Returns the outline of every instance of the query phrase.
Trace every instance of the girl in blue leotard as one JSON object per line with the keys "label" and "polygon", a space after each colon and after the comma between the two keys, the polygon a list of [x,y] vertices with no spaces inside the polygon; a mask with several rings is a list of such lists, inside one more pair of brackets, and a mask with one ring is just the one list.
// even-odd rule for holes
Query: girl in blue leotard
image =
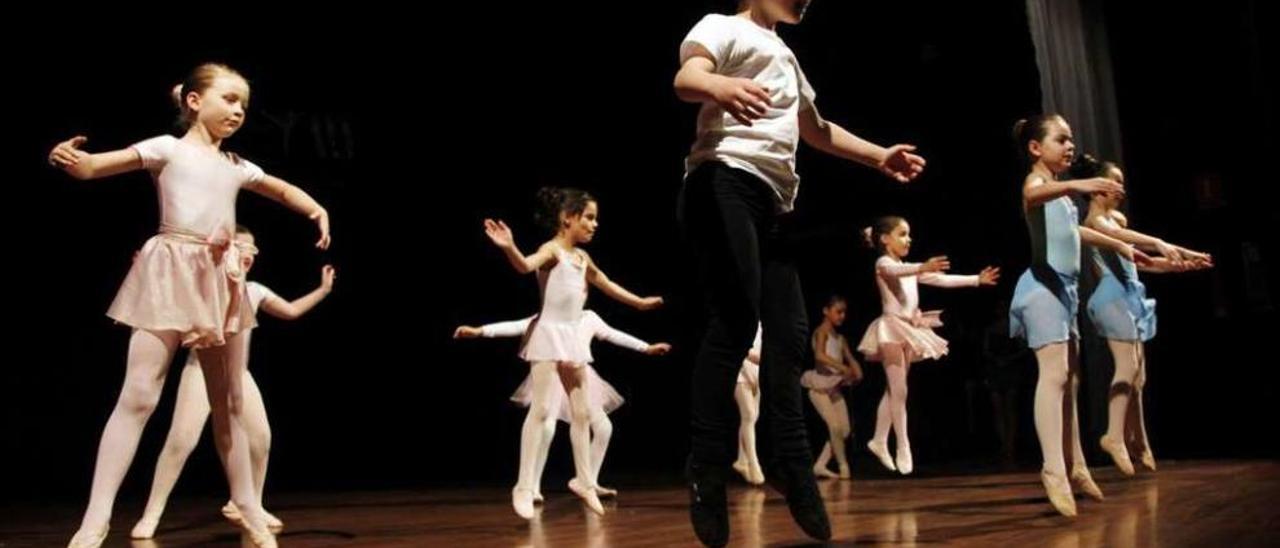
{"label": "girl in blue leotard", "polygon": [[[1087,310],[1097,333],[1106,339],[1112,354],[1115,370],[1109,393],[1108,429],[1099,442],[1125,476],[1135,474],[1126,442],[1131,442],[1138,454],[1138,462],[1149,470],[1155,470],[1155,461],[1146,434],[1141,392],[1146,380],[1145,343],[1156,334],[1155,300],[1146,298],[1144,286],[1138,277],[1138,272],[1182,272],[1212,267],[1212,257],[1130,229],[1125,215],[1118,210],[1123,195],[1109,191],[1091,194],[1085,226],[1160,256],[1143,267],[1109,249],[1091,248],[1088,255],[1099,274],[1098,283],[1087,303]],[[1073,165],[1072,174],[1080,178],[1101,176],[1124,185],[1124,174],[1114,163],[1097,161],[1085,154]]]}
{"label": "girl in blue leotard", "polygon": [[[1099,501],[1103,495],[1090,476],[1080,442],[1075,400],[1078,383],[1078,335],[1076,319],[1079,303],[1077,288],[1081,242],[1113,250],[1123,256],[1146,263],[1148,258],[1127,244],[1078,224],[1078,211],[1071,199],[1071,194],[1089,194],[1097,192],[1123,192],[1123,186],[1109,179],[1058,180],[1070,168],[1075,152],[1072,130],[1064,118],[1057,115],[1041,115],[1019,121],[1014,128],[1014,139],[1030,169],[1022,185],[1023,208],[1032,246],[1032,264],[1018,281],[1010,309],[1011,336],[1023,338],[1036,354],[1039,372],[1035,398],[1035,423],[1044,461],[1041,478],[1052,505],[1064,516],[1074,516],[1076,511],[1072,487]],[[1067,461],[1063,446],[1064,428],[1069,435],[1072,467],[1068,476]]]}

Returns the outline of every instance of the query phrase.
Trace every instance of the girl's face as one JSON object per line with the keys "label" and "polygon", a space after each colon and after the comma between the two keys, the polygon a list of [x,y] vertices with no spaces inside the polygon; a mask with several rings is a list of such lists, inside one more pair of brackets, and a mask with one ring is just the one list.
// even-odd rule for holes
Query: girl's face
{"label": "girl's face", "polygon": [[912,241],[910,233],[910,226],[906,221],[902,221],[889,233],[880,236],[881,243],[888,254],[895,258],[901,258],[906,256],[909,252]]}
{"label": "girl's face", "polygon": [[598,204],[594,201],[589,201],[579,215],[562,215],[562,225],[571,241],[577,244],[583,244],[591,242],[598,226]]}
{"label": "girl's face", "polygon": [[232,75],[223,75],[216,78],[202,95],[189,94],[186,100],[189,108],[196,113],[196,122],[204,127],[209,134],[220,139],[226,139],[235,133],[244,123],[249,97],[249,86],[242,78]]}
{"label": "girl's face", "polygon": [[1061,118],[1053,118],[1046,122],[1046,135],[1043,140],[1030,142],[1028,146],[1032,157],[1042,162],[1055,174],[1063,173],[1070,167],[1076,150],[1071,129],[1067,123]]}
{"label": "girl's face", "polygon": [[[1116,209],[1123,202],[1123,195],[1118,193],[1106,192],[1094,193],[1090,199],[1097,201],[1104,209],[1111,210]],[[1125,181],[1123,172],[1118,168],[1113,167],[1106,172],[1103,176],[1123,185]]]}
{"label": "girl's face", "polygon": [[247,274],[253,265],[255,261],[257,253],[257,249],[255,245],[255,239],[253,235],[246,233],[237,233],[235,236],[235,243],[242,244],[242,248],[247,246],[248,250],[242,251],[240,255],[241,261],[241,270]]}
{"label": "girl's face", "polygon": [[829,306],[823,308],[824,317],[827,322],[834,326],[841,326],[845,320],[847,312],[847,304],[842,301],[839,301]]}

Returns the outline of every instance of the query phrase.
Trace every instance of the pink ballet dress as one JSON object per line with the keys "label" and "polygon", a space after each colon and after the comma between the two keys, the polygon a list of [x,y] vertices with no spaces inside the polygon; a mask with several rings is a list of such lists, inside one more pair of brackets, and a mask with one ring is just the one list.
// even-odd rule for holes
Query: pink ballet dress
{"label": "pink ballet dress", "polygon": [[918,283],[942,287],[975,287],[979,285],[979,275],[964,276],[943,274],[935,272],[921,273],[921,263],[903,263],[886,255],[879,258],[876,263],[876,280],[882,302],[882,315],[869,325],[858,347],[859,351],[871,361],[882,361],[881,347],[887,345],[902,345],[907,352],[909,361],[915,362],[927,359],[936,359],[948,353],[948,342],[934,332],[932,328],[943,325],[940,319],[941,311],[921,312],[918,308]]}
{"label": "pink ballet dress", "polygon": [[224,154],[169,136],[160,136],[132,145],[155,182],[159,199],[161,220],[159,233],[144,244],[106,314],[115,321],[138,329],[179,332],[184,347],[201,348],[223,345],[229,337],[256,325],[240,263],[240,250],[233,240],[236,196],[242,187],[262,180],[266,175],[254,164],[229,154]]}

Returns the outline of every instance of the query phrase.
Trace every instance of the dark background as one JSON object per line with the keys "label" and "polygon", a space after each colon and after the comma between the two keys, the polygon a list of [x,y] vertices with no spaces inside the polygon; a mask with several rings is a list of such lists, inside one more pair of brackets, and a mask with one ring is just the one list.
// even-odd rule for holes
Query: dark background
{"label": "dark background", "polygon": [[[679,103],[671,90],[680,38],[716,2],[584,3],[431,7],[428,12],[228,16],[227,28],[175,16],[171,25],[51,23],[35,42],[11,46],[10,143],[3,214],[10,280],[4,366],[0,494],[18,500],[82,501],[87,495],[97,441],[121,385],[128,332],[103,316],[135,250],[158,223],[153,189],[144,173],[79,183],[44,166],[48,148],[74,134],[88,134],[90,152],[122,147],[173,128],[168,89],[198,62],[219,59],[239,69],[254,85],[248,125],[227,147],[304,188],[330,209],[335,245],[317,253],[311,224],[256,194],[239,200],[239,221],[256,231],[262,253],[251,277],[291,299],[315,287],[320,266],[331,261],[339,271],[335,294],[300,322],[263,319],[250,365],[265,395],[275,434],[269,488],[287,491],[513,483],[522,413],[506,399],[528,370],[515,356],[516,341],[451,341],[452,327],[528,316],[539,306],[535,279],[517,276],[481,232],[483,217],[506,218],[526,251],[543,241],[531,222],[534,191],[541,185],[581,186],[599,197],[601,228],[589,252],[610,276],[637,293],[664,295],[669,305],[659,312],[636,312],[593,292],[589,306],[616,327],[677,349],[658,360],[597,344],[597,367],[625,396],[603,480],[615,484],[676,475],[687,449],[688,378],[700,320],[690,261],[679,241],[673,213],[685,153],[693,137],[695,106]],[[851,311],[843,331],[855,343],[878,309],[869,255],[854,237],[876,214],[899,213],[912,221],[916,259],[946,252],[960,274],[997,264],[1005,276],[995,290],[923,291],[926,308],[946,308],[953,355],[912,372],[910,414],[918,474],[950,473],[998,463],[993,414],[976,337],[997,316],[1029,258],[1017,190],[1022,176],[1008,134],[1014,120],[1040,110],[1037,70],[1022,2],[818,2],[800,27],[780,30],[805,66],[824,116],[876,143],[915,142],[929,161],[927,173],[911,186],[898,186],[868,169],[802,149],[798,222],[804,248],[801,275],[815,326],[821,302],[833,291],[849,296]],[[1205,7],[1101,3],[1110,39],[1134,227],[1216,255],[1214,272],[1146,278],[1150,294],[1160,300],[1160,336],[1149,345],[1148,423],[1157,458],[1275,458],[1275,360],[1269,344],[1276,331],[1273,201],[1276,118],[1274,19],[1256,1],[1224,0]],[[865,364],[869,379],[851,392],[856,476],[883,474],[864,450],[884,380],[878,365]],[[169,421],[176,373],[145,435],[121,496],[141,500]],[[1092,463],[1107,465],[1094,446],[1103,428],[1108,369],[1093,368],[1081,413]],[[191,459],[177,495],[225,490],[210,439]],[[1034,365],[1018,372],[1019,460],[1031,466],[1040,458],[1030,421]],[[563,426],[545,479],[555,486],[572,472]],[[815,449],[826,431],[810,408]]]}

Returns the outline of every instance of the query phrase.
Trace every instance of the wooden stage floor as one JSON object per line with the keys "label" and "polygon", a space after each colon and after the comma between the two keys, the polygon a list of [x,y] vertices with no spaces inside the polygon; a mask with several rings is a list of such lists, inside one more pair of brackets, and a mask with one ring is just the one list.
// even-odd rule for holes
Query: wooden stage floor
{"label": "wooden stage floor", "polygon": [[[821,485],[834,528],[833,546],[897,545],[1089,547],[1093,546],[1280,546],[1280,462],[1264,461],[1168,462],[1162,462],[1160,471],[1125,479],[1110,468],[1094,467],[1095,477],[1107,496],[1106,502],[1079,501],[1080,515],[1074,519],[1060,517],[1050,509],[1035,472],[919,478],[824,480]],[[280,538],[281,546],[443,546],[471,548],[493,546],[611,547],[616,546],[697,546],[687,519],[687,495],[681,485],[666,485],[626,488],[602,517],[592,514],[565,490],[546,488],[547,502],[533,522],[522,521],[510,509],[507,489],[281,494],[270,497],[270,507],[289,527]],[[142,501],[120,501],[107,547],[238,546],[240,537],[217,513],[221,501],[207,498],[175,499],[155,541],[131,541],[127,538]],[[734,485],[730,492],[733,546],[814,546],[792,523],[784,501],[774,491]],[[79,506],[31,507],[10,502],[0,510],[0,547],[64,546],[78,521]]]}

